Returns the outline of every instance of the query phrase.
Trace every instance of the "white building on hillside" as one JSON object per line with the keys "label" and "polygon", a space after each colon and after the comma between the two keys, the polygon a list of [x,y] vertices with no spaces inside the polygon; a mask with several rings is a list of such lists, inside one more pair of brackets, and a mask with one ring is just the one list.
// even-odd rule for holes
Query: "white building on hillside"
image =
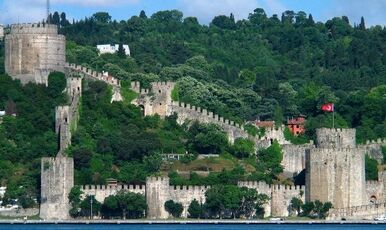
{"label": "white building on hillside", "polygon": [[1,23],[0,25],[0,40],[3,40],[4,38],[4,27]]}
{"label": "white building on hillside", "polygon": [[[112,45],[108,44],[104,44],[100,45],[97,45],[97,49],[98,49],[100,54],[110,53],[112,54],[117,52],[119,47],[119,44]],[[123,45],[123,47],[125,51],[126,55],[130,56],[130,49],[128,45]]]}

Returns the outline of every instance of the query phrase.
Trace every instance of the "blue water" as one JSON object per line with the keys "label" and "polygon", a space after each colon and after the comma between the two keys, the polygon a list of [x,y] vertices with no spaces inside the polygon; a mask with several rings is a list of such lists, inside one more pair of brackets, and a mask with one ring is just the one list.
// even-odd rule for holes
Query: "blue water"
{"label": "blue water", "polygon": [[18,225],[0,225],[0,229],[21,230],[36,230],[40,229],[45,230],[93,230],[180,230],[184,229],[199,230],[279,230],[283,229],[290,230],[313,230],[317,229],[326,230],[364,230],[368,229],[375,230],[382,230],[386,229],[386,225],[363,225],[353,225],[349,224],[339,225],[340,224],[334,225],[331,224],[325,225],[314,224],[310,225],[306,224],[302,225],[297,225],[293,224],[287,225],[283,224],[277,225],[279,224],[272,225],[268,224],[258,225],[210,225],[203,224],[201,225],[179,224],[173,225],[167,224],[139,225],[135,224],[129,225],[108,225],[104,224],[90,225],[46,225],[25,225],[22,224]]}

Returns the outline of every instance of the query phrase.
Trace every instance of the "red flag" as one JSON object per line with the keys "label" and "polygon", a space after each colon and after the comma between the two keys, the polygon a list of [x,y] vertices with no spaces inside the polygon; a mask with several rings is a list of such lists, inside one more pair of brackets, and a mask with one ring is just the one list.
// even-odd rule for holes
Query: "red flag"
{"label": "red flag", "polygon": [[321,106],[321,109],[326,112],[333,112],[334,110],[334,104],[332,103],[327,103],[329,104],[325,104]]}

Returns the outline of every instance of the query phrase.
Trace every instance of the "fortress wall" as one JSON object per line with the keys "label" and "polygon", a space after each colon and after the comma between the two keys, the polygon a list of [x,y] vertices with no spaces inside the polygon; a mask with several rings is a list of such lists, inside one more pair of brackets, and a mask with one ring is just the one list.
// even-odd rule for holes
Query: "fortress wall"
{"label": "fortress wall", "polygon": [[348,220],[372,220],[376,217],[378,217],[383,214],[386,213],[386,204],[384,203],[379,203],[381,204],[377,204],[358,206],[347,208],[334,208],[329,211],[329,215],[326,220],[340,220],[344,218]]}
{"label": "fortress wall", "polygon": [[116,78],[109,76],[105,76],[92,70],[82,66],[74,64],[69,63],[65,63],[64,65],[66,69],[70,72],[75,72],[80,74],[84,77],[91,80],[95,80],[102,81],[109,85],[113,87],[113,93],[112,97],[111,102],[116,101],[120,101],[124,100],[120,92],[120,81]]}
{"label": "fortress wall", "polygon": [[289,215],[289,208],[292,197],[298,197],[304,202],[305,198],[304,194],[305,186],[295,186],[273,185],[269,185],[264,182],[250,181],[244,181],[238,183],[238,187],[245,187],[249,188],[254,189],[259,193],[265,194],[269,196],[270,198],[269,202],[264,206],[265,213],[265,217],[273,216],[278,217],[284,217]]}
{"label": "fortress wall", "polygon": [[154,82],[150,84],[152,85],[151,91],[154,96],[150,96],[152,97],[150,101],[152,105],[152,115],[157,114],[163,117],[170,115],[168,109],[169,105],[172,103],[171,94],[172,91],[176,83],[172,82]]}
{"label": "fortress wall", "polygon": [[383,181],[379,180],[380,181],[366,181],[366,195],[364,204],[369,204],[379,202],[384,202],[385,200],[384,193],[383,195],[384,187]]}
{"label": "fortress wall", "polygon": [[73,158],[65,157],[64,152],[71,143],[71,134],[72,128],[76,129],[79,116],[78,105],[82,90],[81,85],[81,79],[77,78],[67,78],[67,86],[66,90],[70,100],[70,105],[56,107],[55,119],[55,131],[59,138],[59,151],[56,158],[42,158],[41,163],[41,195],[40,218],[45,219],[68,219],[70,218],[69,214],[70,206],[68,199],[68,195],[74,185],[74,165]]}
{"label": "fortress wall", "polygon": [[83,185],[81,186],[81,190],[83,193],[83,197],[88,196],[86,195],[91,195],[95,196],[95,199],[100,202],[103,203],[105,198],[106,198],[111,195],[115,195],[120,191],[130,192],[137,193],[144,195],[145,195],[145,185],[130,185],[124,184],[126,185]]}
{"label": "fortress wall", "polygon": [[188,217],[188,210],[189,206],[194,199],[196,199],[200,204],[204,204],[206,199],[205,198],[205,192],[211,187],[205,186],[169,186],[168,193],[169,191],[169,199],[182,203],[184,209],[183,210],[181,217],[186,218]]}
{"label": "fortress wall", "polygon": [[150,219],[164,219],[168,218],[169,214],[167,212],[164,207],[164,203],[168,200],[169,200],[169,191],[168,193],[169,185],[169,178],[167,177],[148,177],[146,181],[146,199],[148,206],[147,217]]}
{"label": "fortress wall", "polygon": [[68,198],[68,195],[71,189],[74,185],[74,163],[72,158],[65,157],[59,156],[55,158],[42,158],[41,163],[41,197],[40,214],[40,218],[45,219],[68,219],[70,218],[69,214],[70,206]]}
{"label": "fortress wall", "polygon": [[386,140],[378,139],[378,140],[374,141],[376,140],[367,141],[366,144],[360,145],[360,147],[363,147],[368,155],[373,159],[377,160],[378,163],[381,164],[383,163],[383,157],[382,150],[382,146],[386,146]]}
{"label": "fortress wall", "polygon": [[319,148],[355,148],[356,146],[356,130],[354,129],[337,129],[325,128],[321,128],[316,130],[317,140],[316,146]]}
{"label": "fortress wall", "polygon": [[291,175],[298,174],[305,169],[306,165],[305,159],[306,149],[314,148],[313,143],[309,143],[311,144],[299,145],[287,144],[281,146],[283,151],[283,159],[281,163],[284,169],[284,172],[291,174]]}
{"label": "fortress wall", "polygon": [[177,123],[182,124],[188,120],[196,120],[202,123],[213,123],[219,125],[227,134],[230,142],[233,143],[236,138],[247,138],[250,136],[244,130],[242,126],[238,124],[234,125],[235,123],[228,120],[218,115],[208,111],[199,107],[191,106],[193,105],[183,103],[173,102],[171,106],[171,111],[177,113],[178,115]]}
{"label": "fortress wall", "polygon": [[292,198],[296,197],[300,199],[304,202],[305,202],[305,198],[304,193],[305,189],[304,186],[290,186],[278,185],[274,185],[272,189],[271,204],[271,214],[272,216],[281,217],[285,217],[289,216],[290,212],[289,207],[290,209],[290,205]]}
{"label": "fortress wall", "polygon": [[265,133],[265,135],[260,139],[263,140],[277,140],[280,145],[289,144],[291,144],[290,141],[287,141],[284,136],[284,132],[285,126],[282,126],[278,128],[273,127],[271,128],[266,128]]}
{"label": "fortress wall", "polygon": [[339,208],[364,205],[366,192],[365,189],[365,173],[364,169],[365,159],[364,149],[360,148],[346,149],[342,148],[326,149],[316,149],[307,150],[306,155],[307,168],[306,175],[306,186],[307,184],[306,197],[307,201],[319,200],[323,202],[331,201],[334,207]]}

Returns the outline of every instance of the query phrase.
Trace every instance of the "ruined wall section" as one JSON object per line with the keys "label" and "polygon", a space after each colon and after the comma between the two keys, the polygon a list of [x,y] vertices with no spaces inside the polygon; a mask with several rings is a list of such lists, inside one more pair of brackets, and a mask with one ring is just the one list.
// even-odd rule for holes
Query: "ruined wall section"
{"label": "ruined wall section", "polygon": [[5,71],[14,79],[19,79],[23,85],[24,84],[31,82],[39,84],[48,84],[48,76],[51,71],[59,71],[64,72],[65,58],[65,37],[58,34],[56,25],[40,24],[15,24],[11,26],[11,32],[5,38]]}
{"label": "ruined wall section", "polygon": [[280,145],[286,145],[291,144],[290,141],[286,140],[284,136],[284,134],[285,126],[281,126],[277,128],[275,127],[266,128],[265,131],[265,135],[259,139],[262,140],[267,140],[271,142],[274,140],[277,140]]}
{"label": "ruined wall section", "polygon": [[171,115],[170,110],[169,112],[169,107],[172,103],[171,93],[174,88],[175,84],[174,82],[151,82],[151,89],[142,89],[139,82],[131,82],[131,89],[139,94],[138,98],[132,103],[139,106],[144,110],[143,112],[145,116],[149,116],[157,114],[163,117]]}
{"label": "ruined wall section", "polygon": [[145,195],[146,190],[145,189],[145,185],[133,185],[124,184],[120,185],[83,185],[81,186],[81,190],[83,193],[83,198],[88,195],[93,195],[97,201],[103,203],[105,199],[106,198],[111,195],[115,195],[120,191],[137,193],[143,195]]}

